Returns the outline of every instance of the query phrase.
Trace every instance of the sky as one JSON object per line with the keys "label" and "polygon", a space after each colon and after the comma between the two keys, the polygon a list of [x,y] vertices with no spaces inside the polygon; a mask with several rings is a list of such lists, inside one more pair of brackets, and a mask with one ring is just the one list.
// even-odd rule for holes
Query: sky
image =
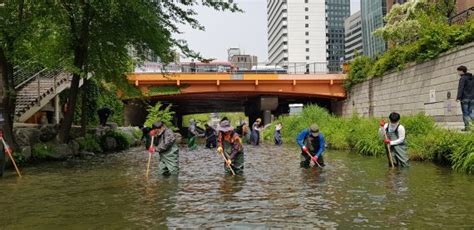
{"label": "sky", "polygon": [[[266,62],[268,58],[267,49],[267,17],[266,0],[234,0],[245,13],[238,13],[220,12],[204,7],[195,8],[198,13],[196,17],[201,24],[206,28],[205,31],[195,30],[188,26],[181,26],[182,34],[175,35],[176,37],[188,41],[190,48],[200,53],[206,58],[214,58],[218,60],[227,60],[227,49],[232,47],[240,48],[242,53],[254,55],[258,56],[258,62]],[[351,13],[357,12],[360,8],[360,0],[351,0]],[[182,61],[190,59],[182,58]],[[319,0],[310,0],[314,2]]]}

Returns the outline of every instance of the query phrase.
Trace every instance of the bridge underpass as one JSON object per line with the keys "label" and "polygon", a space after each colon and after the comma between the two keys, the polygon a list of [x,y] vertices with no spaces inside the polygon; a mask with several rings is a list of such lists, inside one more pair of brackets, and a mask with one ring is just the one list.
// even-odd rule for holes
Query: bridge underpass
{"label": "bridge underpass", "polygon": [[[128,75],[129,81],[144,92],[149,105],[157,102],[173,105],[172,109],[176,112],[176,125],[181,126],[183,115],[218,112],[245,112],[251,123],[258,117],[262,117],[265,123],[271,122],[271,115],[278,116],[289,112],[289,104],[298,103],[319,105],[333,111],[335,102],[345,98],[345,92],[342,84],[345,76],[340,74],[300,75],[278,74],[243,74],[235,75],[231,73],[168,74],[156,73],[136,73]],[[125,109],[126,122],[132,125],[141,125],[146,117],[146,106],[143,100],[128,100]]]}

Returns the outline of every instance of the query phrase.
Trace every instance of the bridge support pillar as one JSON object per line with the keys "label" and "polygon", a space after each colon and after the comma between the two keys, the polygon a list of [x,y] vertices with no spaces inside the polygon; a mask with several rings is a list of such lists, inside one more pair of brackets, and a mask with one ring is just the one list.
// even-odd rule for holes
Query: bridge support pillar
{"label": "bridge support pillar", "polygon": [[266,110],[264,111],[263,112],[263,116],[262,120],[264,125],[266,125],[272,122],[272,114],[270,110]]}
{"label": "bridge support pillar", "polygon": [[124,109],[124,122],[125,126],[138,126],[143,125],[146,120],[146,117],[148,113],[146,109],[146,105],[142,102],[137,100],[132,100],[125,104]]}

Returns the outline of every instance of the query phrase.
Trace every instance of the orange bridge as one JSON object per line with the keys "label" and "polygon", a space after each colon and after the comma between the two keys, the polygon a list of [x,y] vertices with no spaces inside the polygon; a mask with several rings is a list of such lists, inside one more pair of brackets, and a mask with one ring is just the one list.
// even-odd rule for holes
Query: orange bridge
{"label": "orange bridge", "polygon": [[343,87],[344,74],[299,74],[247,73],[238,74],[228,73],[173,73],[169,74],[157,73],[129,73],[128,80],[143,91],[148,96],[158,99],[162,96],[169,98],[172,94],[176,96],[186,94],[202,94],[211,95],[214,93],[221,94],[236,94],[240,93],[244,94],[286,95],[339,99],[345,98],[345,91]]}
{"label": "orange bridge", "polygon": [[[251,121],[263,116],[265,124],[269,122],[271,115],[277,116],[289,113],[291,104],[299,103],[308,104],[317,104],[331,111],[337,110],[336,101],[345,99],[345,91],[343,87],[344,74],[287,74],[265,73],[219,73],[213,72],[199,73],[173,73],[169,74],[157,73],[132,73],[128,75],[128,80],[142,91],[152,103],[157,101],[173,105],[172,110],[176,112],[176,125],[181,128],[183,115],[201,113],[224,112],[245,112]],[[125,108],[126,124],[136,125],[143,124],[147,114],[145,102],[139,100],[129,99]]]}

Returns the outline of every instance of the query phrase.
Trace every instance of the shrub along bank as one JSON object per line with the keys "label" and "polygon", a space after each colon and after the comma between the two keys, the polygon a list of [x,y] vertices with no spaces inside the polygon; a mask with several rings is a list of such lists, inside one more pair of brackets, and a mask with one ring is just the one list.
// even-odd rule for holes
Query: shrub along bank
{"label": "shrub along bank", "polygon": [[[333,116],[326,110],[317,106],[308,106],[303,109],[302,115],[296,116],[284,116],[279,118],[267,129],[263,133],[264,140],[273,140],[274,125],[279,122],[283,123],[282,135],[284,143],[295,143],[296,137],[300,131],[308,127],[313,123],[317,123],[320,127],[321,131],[325,136],[329,149],[348,150],[367,156],[385,156],[385,151],[383,143],[378,135],[379,124],[380,118],[363,118],[356,115],[349,118],[344,118]],[[402,116],[401,123],[406,127],[410,159],[420,161],[429,160],[440,164],[447,165],[460,172],[474,173],[474,135],[471,133],[462,133],[437,127],[431,118],[422,114],[411,116]]]}

